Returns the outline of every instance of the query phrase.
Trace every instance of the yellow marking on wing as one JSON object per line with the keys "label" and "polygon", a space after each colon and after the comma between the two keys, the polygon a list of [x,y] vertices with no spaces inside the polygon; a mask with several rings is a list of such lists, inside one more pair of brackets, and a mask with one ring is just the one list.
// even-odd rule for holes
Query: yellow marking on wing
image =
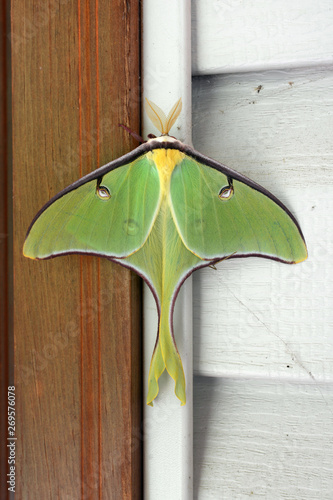
{"label": "yellow marking on wing", "polygon": [[307,249],[305,244],[304,242],[305,252],[305,256],[301,258],[300,259],[295,261],[295,264],[301,263],[302,262],[306,260],[307,260],[308,256],[308,254]]}
{"label": "yellow marking on wing", "polygon": [[148,153],[147,154],[147,158],[155,163],[159,173],[161,188],[161,192],[162,196],[169,192],[169,187],[170,183],[171,175],[175,167],[185,158],[185,154],[175,149],[164,149],[156,149]]}

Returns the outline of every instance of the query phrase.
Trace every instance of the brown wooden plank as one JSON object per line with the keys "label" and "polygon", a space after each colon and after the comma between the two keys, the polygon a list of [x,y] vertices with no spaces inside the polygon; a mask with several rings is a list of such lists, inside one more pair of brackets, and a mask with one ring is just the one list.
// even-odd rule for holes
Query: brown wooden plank
{"label": "brown wooden plank", "polygon": [[[102,446],[101,458],[105,473],[102,477],[104,499],[118,499],[117,493],[113,488],[114,483],[122,485],[122,498],[141,499],[140,481],[141,471],[139,456],[141,457],[141,442],[137,441],[141,426],[141,408],[142,400],[136,396],[141,393],[141,373],[136,365],[137,353],[141,348],[140,324],[138,323],[141,307],[137,277],[123,268],[114,267],[113,281],[114,285],[111,291],[107,282],[108,262],[100,259],[101,281],[101,307],[111,307],[111,319],[101,313],[101,348],[105,355],[102,359],[102,414],[106,422],[113,421],[115,425],[103,427],[103,442],[114,443],[114,452],[111,447]],[[132,47],[138,48],[139,43],[138,4],[122,1],[120,10],[116,2],[104,2],[100,5],[99,28],[99,43],[105,47],[105,52],[99,51],[99,68],[100,82],[106,82],[107,92],[101,92],[101,84],[99,94],[100,109],[113,110],[114,119],[106,112],[100,130],[108,130],[108,139],[100,142],[100,159],[102,164],[108,161],[108,141],[111,140],[115,156],[119,156],[124,151],[119,149],[119,141],[115,141],[118,134],[123,137],[117,123],[131,124],[132,130],[140,130],[139,123],[132,120],[133,112],[138,119],[140,104],[140,88],[134,75],[139,73],[138,62],[138,52],[133,51]],[[124,81],[119,86],[124,87],[126,81],[127,93],[119,91],[109,67],[122,67]],[[110,27],[110,19],[115,27],[121,22],[126,35],[115,38]],[[129,448],[133,453],[133,457],[138,457],[135,463],[128,453]],[[132,325],[129,329],[128,320],[131,316]],[[131,393],[131,398],[123,396]],[[134,140],[132,146],[137,145]],[[111,371],[111,366],[116,369]]]}
{"label": "brown wooden plank", "polygon": [[9,147],[10,133],[8,119],[8,100],[9,84],[7,68],[9,54],[8,50],[7,31],[8,5],[5,1],[0,6],[0,441],[1,445],[0,450],[0,498],[6,500],[9,496],[7,480],[9,479],[7,475],[9,471],[8,467],[7,428],[8,424],[7,409],[8,387],[13,382],[9,383],[10,365],[10,320],[9,316],[10,308],[10,291],[9,282],[11,269],[9,255],[10,245],[9,234],[10,200],[8,193],[10,172],[9,167]]}
{"label": "brown wooden plank", "polygon": [[141,443],[138,437],[141,419],[140,282],[129,271],[100,258],[69,256],[36,263],[22,257],[21,251],[25,233],[32,217],[49,198],[75,179],[133,148],[135,144],[117,125],[122,122],[139,131],[139,1],[82,0],[77,2],[58,0],[49,1],[12,2],[13,66],[13,104],[14,188],[15,195],[14,209],[16,378],[18,386],[18,498],[69,499],[136,499],[141,497]]}

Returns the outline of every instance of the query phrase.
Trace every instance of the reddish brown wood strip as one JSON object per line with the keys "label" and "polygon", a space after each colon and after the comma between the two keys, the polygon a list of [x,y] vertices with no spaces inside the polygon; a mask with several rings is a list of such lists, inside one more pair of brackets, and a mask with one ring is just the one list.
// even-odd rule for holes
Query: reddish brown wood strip
{"label": "reddish brown wood strip", "polygon": [[[110,289],[108,276],[109,268],[107,260],[100,260],[101,280],[101,348],[105,354],[102,359],[102,420],[113,421],[116,425],[104,427],[102,439],[103,498],[113,500],[119,499],[112,484],[122,484],[122,499],[141,499],[140,477],[141,473],[139,457],[141,456],[141,426],[140,411],[141,401],[138,395],[141,391],[141,376],[136,361],[141,341],[139,315],[140,308],[138,278],[123,268],[114,268],[113,280],[114,286]],[[123,0],[121,4],[121,18],[119,18],[119,9],[115,2],[99,2],[99,63],[100,85],[102,90],[103,82],[107,82],[107,92],[100,92],[100,108],[101,112],[100,127],[101,139],[107,132],[108,140],[100,141],[100,160],[102,164],[108,161],[108,149],[110,140],[116,157],[122,154],[116,137],[125,137],[117,123],[134,124],[132,118],[140,104],[140,91],[134,74],[139,73],[137,53],[132,48],[138,46],[138,21],[134,3]],[[122,68],[123,87],[127,86],[128,92],[124,93],[118,91],[114,76],[110,71],[110,65]],[[113,27],[122,24],[123,36],[114,37],[110,24],[111,19]],[[127,148],[133,148],[137,143],[129,135],[125,134]],[[101,116],[104,109],[108,109],[110,114]],[[103,312],[110,307],[110,318]],[[112,451],[106,443],[115,443]],[[133,129],[140,130],[138,122]],[[131,316],[131,324],[129,329],[128,320]],[[105,49],[102,57],[102,45]],[[134,311],[130,317],[129,311]],[[126,394],[132,394],[129,399]]]}
{"label": "reddish brown wood strip", "polygon": [[63,1],[46,3],[35,0],[31,3],[12,3],[12,30],[16,43],[13,59],[13,121],[15,202],[15,306],[16,374],[19,396],[18,406],[19,468],[18,498],[138,499],[141,495],[141,445],[140,436],[141,414],[140,309],[139,280],[127,270],[104,260],[91,257],[68,256],[43,262],[33,262],[23,258],[21,252],[25,232],[33,215],[50,197],[75,179],[131,149],[135,144],[118,126],[119,121],[125,123],[135,130],[139,130],[139,1],[82,0],[77,3]]}
{"label": "reddish brown wood strip", "polygon": [[[99,260],[88,257],[81,257],[80,277],[81,281],[81,426],[81,489],[82,499],[92,495],[96,498],[102,498],[101,483],[101,444],[100,439],[101,433],[100,404],[101,385],[100,372],[100,323],[99,310],[94,310],[93,305],[98,303],[99,289]],[[98,70],[96,64],[98,57],[98,40],[97,36],[98,16],[97,1],[86,1],[82,6],[78,1],[79,65],[79,97],[80,119],[79,127],[80,135],[80,175],[84,175],[91,171],[91,164],[98,165],[99,155],[98,139],[99,135],[99,111],[98,106],[99,98],[97,91],[99,79]],[[86,148],[86,141],[83,137],[91,138],[94,130],[97,139],[95,143],[91,142],[90,147]]]}
{"label": "reddish brown wood strip", "polygon": [[9,221],[11,206],[10,202],[8,178],[10,174],[10,167],[8,159],[8,152],[10,137],[9,125],[7,120],[8,108],[9,76],[7,70],[9,62],[8,41],[6,36],[7,28],[8,5],[4,1],[0,7],[0,161],[0,283],[0,444],[0,498],[6,500],[9,496],[7,480],[10,478],[6,475],[9,471],[8,464],[7,432],[8,422],[7,416],[9,375],[10,369],[9,363],[10,345],[10,321],[9,317],[11,300],[9,282],[11,270],[11,265],[9,257],[9,237]]}

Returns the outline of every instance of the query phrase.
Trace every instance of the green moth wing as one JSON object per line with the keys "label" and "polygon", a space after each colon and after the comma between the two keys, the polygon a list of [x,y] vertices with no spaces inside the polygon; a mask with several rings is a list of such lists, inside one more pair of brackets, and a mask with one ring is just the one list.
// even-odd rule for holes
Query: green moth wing
{"label": "green moth wing", "polygon": [[48,202],[35,217],[28,231],[23,251],[25,256],[35,259],[44,259],[67,253],[88,253],[106,257],[136,271],[148,284],[155,298],[159,315],[157,337],[149,372],[147,403],[151,404],[159,392],[158,379],[165,369],[175,381],[175,393],[184,405],[186,400],[185,379],[181,359],[176,345],[172,321],[174,304],[181,285],[194,270],[213,264],[225,258],[257,256],[279,260],[288,263],[297,263],[307,258],[306,245],[300,228],[294,217],[280,201],[262,187],[233,170],[207,157],[168,135],[181,110],[180,99],[167,116],[155,105],[147,101],[146,110],[153,122],[162,133],[162,137],[150,139],[130,153],[100,168],[66,188]]}
{"label": "green moth wing", "polygon": [[[109,164],[84,177],[55,196],[36,216],[28,232],[23,251],[24,255],[31,258],[42,259],[68,253],[83,253],[96,254],[108,257],[123,258],[138,250],[144,243],[148,236],[157,214],[160,195],[158,173],[143,154],[133,159],[125,156],[124,160],[125,164],[119,166],[119,160]],[[142,204],[142,196],[145,192],[149,194]]]}
{"label": "green moth wing", "polygon": [[300,229],[295,219],[286,207],[269,192],[257,184],[234,171],[194,151],[187,150],[182,162],[177,165],[172,174],[170,189],[172,209],[180,235],[186,247],[201,258],[207,260],[212,260],[216,258],[258,256],[276,259],[289,263],[296,263],[305,259],[307,255],[305,243]]}

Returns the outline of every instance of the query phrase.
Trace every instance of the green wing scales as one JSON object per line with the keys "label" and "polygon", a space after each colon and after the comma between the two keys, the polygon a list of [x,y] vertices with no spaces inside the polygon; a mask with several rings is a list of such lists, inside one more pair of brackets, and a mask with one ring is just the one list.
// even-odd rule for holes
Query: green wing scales
{"label": "green wing scales", "polygon": [[108,257],[123,258],[138,250],[146,240],[157,215],[160,195],[158,172],[144,156],[137,159],[130,163],[100,175],[97,170],[94,179],[84,182],[85,178],[59,194],[45,206],[35,219],[28,232],[23,251],[25,256],[36,259],[42,259],[66,253],[83,253],[96,254]]}
{"label": "green wing scales", "polygon": [[273,258],[289,263],[296,263],[305,259],[307,255],[306,246],[299,227],[292,215],[280,202],[263,188],[238,174],[238,178],[232,177],[235,173],[225,167],[225,173],[210,166],[198,161],[186,155],[184,160],[173,170],[170,189],[172,209],[179,233],[186,247],[202,259],[210,260],[233,256],[259,256]]}
{"label": "green wing scales", "polygon": [[[175,139],[164,135],[160,138],[150,140],[132,152],[84,177],[52,198],[37,215],[30,226],[24,246],[24,255],[34,259],[43,259],[69,253],[87,253],[106,257],[138,272],[149,285],[155,297],[159,314],[157,340],[150,367],[147,401],[150,405],[159,392],[158,380],[165,368],[175,381],[175,393],[184,405],[186,400],[185,379],[181,360],[174,338],[172,320],[174,304],[181,284],[193,271],[227,257],[262,256],[294,264],[306,259],[307,252],[303,236],[295,219],[282,203],[260,186],[232,170],[200,154]],[[173,122],[174,114],[166,120]],[[175,109],[179,112],[180,100]]]}

